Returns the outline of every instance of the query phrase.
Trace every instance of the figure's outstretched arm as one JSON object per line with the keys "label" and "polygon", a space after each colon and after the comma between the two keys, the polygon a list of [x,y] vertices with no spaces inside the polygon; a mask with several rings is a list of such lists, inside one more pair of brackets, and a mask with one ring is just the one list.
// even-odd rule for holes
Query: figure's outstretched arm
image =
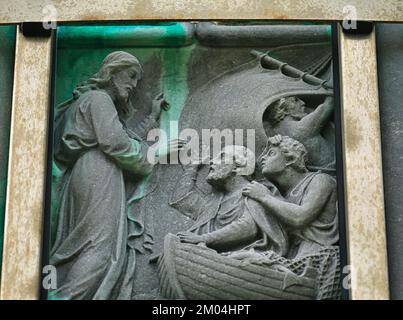
{"label": "figure's outstretched arm", "polygon": [[166,101],[164,97],[163,92],[154,98],[152,102],[151,113],[146,117],[138,124],[134,130],[135,135],[136,135],[142,140],[146,140],[148,132],[153,129],[159,128],[159,121],[162,110],[168,110],[169,105]]}
{"label": "figure's outstretched arm", "polygon": [[310,136],[315,135],[321,132],[323,128],[332,116],[334,109],[334,104],[333,97],[328,96],[322,104],[317,107],[314,111],[304,117],[299,121],[299,125],[305,132],[305,136]]}
{"label": "figure's outstretched arm", "polygon": [[253,241],[258,233],[258,228],[253,219],[247,211],[244,211],[243,215],[237,220],[229,224],[218,230],[200,235],[189,232],[178,233],[179,238],[182,242],[189,243],[195,243],[204,242],[209,248],[220,248],[225,250],[229,250],[233,247],[241,244],[247,241]]}
{"label": "figure's outstretched arm", "polygon": [[325,174],[320,174],[313,178],[306,191],[304,198],[303,203],[299,205],[274,197],[270,193],[266,193],[264,196],[255,191],[253,185],[246,191],[244,191],[244,194],[254,199],[262,204],[267,209],[274,214],[284,223],[295,228],[301,228],[307,225],[313,221],[318,217],[331,194],[334,190],[334,186]]}
{"label": "figure's outstretched arm", "polygon": [[159,128],[159,120],[154,117],[154,116],[150,114],[150,115],[145,118],[136,126],[134,130],[129,132],[134,132],[133,136],[137,135],[141,140],[146,140],[148,132],[153,129]]}

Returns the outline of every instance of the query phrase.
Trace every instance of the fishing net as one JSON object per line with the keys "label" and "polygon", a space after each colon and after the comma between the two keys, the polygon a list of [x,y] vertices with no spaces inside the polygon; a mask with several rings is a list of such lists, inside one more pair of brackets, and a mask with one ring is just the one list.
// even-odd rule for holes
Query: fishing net
{"label": "fishing net", "polygon": [[330,246],[328,247],[324,247],[314,253],[291,259],[285,258],[271,251],[264,254],[264,261],[259,261],[265,263],[263,264],[276,265],[282,267],[298,275],[299,276],[305,274],[310,269],[314,269],[317,274],[317,294],[316,299],[321,300],[332,299],[336,300],[341,298],[340,273],[340,269],[339,246]]}

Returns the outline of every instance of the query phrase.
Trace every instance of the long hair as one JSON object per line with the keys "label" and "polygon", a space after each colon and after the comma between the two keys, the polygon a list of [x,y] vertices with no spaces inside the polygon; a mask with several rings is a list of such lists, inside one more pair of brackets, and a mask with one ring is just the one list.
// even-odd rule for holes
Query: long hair
{"label": "long hair", "polygon": [[116,51],[111,53],[104,59],[99,71],[87,80],[77,85],[73,91],[72,98],[62,103],[57,107],[57,111],[60,112],[66,107],[70,105],[76,100],[84,93],[93,90],[97,90],[102,89],[110,85],[112,76],[122,70],[131,67],[135,69],[139,79],[143,76],[143,71],[140,63],[136,57],[126,52],[122,51]]}
{"label": "long hair", "polygon": [[[111,79],[113,75],[126,68],[134,68],[139,79],[142,77],[143,71],[140,62],[135,56],[123,51],[115,51],[106,56],[106,57],[103,61],[99,71],[87,80],[77,85],[73,91],[72,98],[62,103],[56,107],[55,127],[54,134],[55,151],[57,151],[61,140],[66,122],[66,112],[71,105],[83,94],[89,91],[103,89],[111,85]],[[129,114],[132,108],[129,100],[129,104],[125,106],[123,111]]]}
{"label": "long hair", "polygon": [[112,76],[122,70],[131,67],[135,69],[139,79],[142,77],[143,71],[141,66],[137,58],[130,54],[126,52],[122,51],[115,51],[107,56],[103,61],[102,65],[99,71],[90,78],[77,86],[73,92],[73,97],[78,98],[81,94],[91,90],[101,89],[107,87],[110,83]]}

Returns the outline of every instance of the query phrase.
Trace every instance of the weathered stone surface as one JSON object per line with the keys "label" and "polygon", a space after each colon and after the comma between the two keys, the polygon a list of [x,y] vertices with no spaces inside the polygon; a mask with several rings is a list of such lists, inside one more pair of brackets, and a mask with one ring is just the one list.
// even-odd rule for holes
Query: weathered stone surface
{"label": "weathered stone surface", "polygon": [[[284,271],[272,270],[274,279],[285,277],[284,284],[273,286],[267,284],[268,292],[260,293],[257,279],[235,278],[239,290],[223,297],[247,297],[248,293],[256,293],[255,298],[338,298],[339,257],[334,170],[334,137],[332,122],[333,114],[330,43],[316,40],[316,33],[309,34],[304,44],[299,37],[289,37],[289,45],[281,47],[238,47],[212,46],[222,37],[213,31],[207,46],[197,42],[180,42],[176,48],[172,47],[110,48],[70,49],[64,45],[58,52],[56,95],[59,103],[71,97],[72,88],[76,87],[74,97],[58,109],[56,119],[63,115],[65,121],[56,121],[55,148],[56,166],[64,172],[54,171],[55,181],[70,176],[72,180],[60,180],[66,188],[53,188],[54,204],[55,245],[51,259],[62,271],[61,290],[54,292],[62,298],[130,298],[134,299],[177,298],[204,298],[188,291],[183,296],[171,292],[172,288],[163,281],[166,269],[170,275],[172,263],[181,263],[169,258],[168,250],[191,250],[197,255],[198,236],[226,240],[230,235],[220,232],[227,226],[238,226],[250,241],[268,240],[251,262],[237,239],[235,255],[221,261],[222,268],[240,268],[242,264],[263,265],[252,272],[267,272],[267,264],[281,265]],[[248,198],[256,202],[257,209],[236,212],[223,224],[217,223],[215,229],[191,228],[195,224],[191,216],[172,203],[172,196],[190,184],[178,180],[182,175],[189,177],[180,164],[156,165],[149,180],[135,178],[128,173],[135,162],[127,162],[132,155],[126,144],[131,139],[144,141],[148,131],[159,122],[160,128],[167,130],[172,140],[177,129],[169,120],[179,120],[179,129],[191,128],[200,134],[203,129],[255,129],[254,160],[264,151],[263,157],[269,157],[274,147],[283,162],[264,160],[262,165],[243,175],[234,174],[240,167],[231,167],[226,176],[232,189],[223,191],[212,182],[213,173],[204,165],[192,179],[193,185],[208,197],[224,196],[215,204],[232,209],[230,202],[235,199],[241,203]],[[132,106],[124,104],[128,94],[132,95],[136,86],[136,94],[130,99],[136,111],[135,116],[126,123],[123,112]],[[215,266],[220,253],[200,251],[205,259],[193,267],[202,266],[211,259],[211,266]],[[91,273],[88,287],[79,281],[88,270],[96,270],[97,262],[106,275]],[[143,69],[143,79],[130,80],[127,72],[136,64],[137,76],[139,67],[136,56]],[[214,290],[223,290],[224,284],[209,290],[196,281],[196,286],[209,297],[220,297]],[[301,241],[294,241],[295,234],[281,231],[287,223],[302,232]],[[253,178],[266,177],[272,190],[262,184],[248,185],[253,173]],[[236,26],[229,34],[243,36],[248,33],[249,27],[244,25],[242,32]],[[144,149],[140,151],[136,164],[146,168]],[[264,163],[282,167],[278,172],[264,171]],[[115,246],[118,253],[115,261],[120,267],[116,269],[109,261]],[[106,270],[118,270],[115,287]],[[296,27],[283,26],[282,35],[293,34]],[[266,217],[265,205],[276,214],[272,221]],[[315,215],[296,222],[285,213],[295,216]],[[270,110],[275,108],[279,122],[271,122]],[[89,261],[79,248],[87,243],[93,243],[86,252]],[[185,35],[193,30],[184,24],[177,24]],[[128,201],[127,216],[119,210],[125,206],[124,193]],[[125,126],[112,125],[111,120],[118,117]],[[237,221],[249,212],[252,219],[242,222]],[[301,289],[284,290],[296,283],[301,284]],[[113,234],[117,236],[116,243],[106,245]],[[96,246],[93,238],[106,243],[103,247]],[[167,32],[165,41],[178,41]],[[311,290],[317,285],[324,288],[328,285],[329,290]],[[130,248],[130,255],[124,253],[125,241]],[[234,250],[222,244],[221,252]],[[285,155],[295,152],[295,156],[285,161]],[[217,164],[217,174],[227,169]],[[211,247],[211,241],[203,237],[202,242]],[[118,230],[113,231],[113,216],[116,220]],[[126,239],[124,234],[132,231],[134,236]],[[164,100],[169,104],[169,110],[163,110]],[[245,151],[229,153],[234,158]],[[218,231],[219,235],[209,237],[210,231]],[[125,61],[124,69],[113,69]],[[110,65],[112,78],[106,77]],[[264,239],[254,233],[258,228]],[[166,236],[180,232],[179,237]],[[79,203],[80,213],[73,208]],[[276,208],[270,206],[272,202],[279,204]],[[324,193],[326,202],[319,200]],[[323,272],[323,268],[330,268],[329,273]],[[83,85],[77,86],[78,81],[85,81]],[[109,54],[101,68],[101,61]],[[97,226],[97,216],[102,216]],[[256,43],[264,45],[260,38]],[[268,142],[269,136],[277,136]],[[179,143],[179,149],[187,147]],[[128,216],[129,226],[124,223]]]}
{"label": "weathered stone surface", "polygon": [[342,113],[341,121],[343,145],[344,190],[346,218],[348,260],[351,270],[351,283],[350,298],[354,300],[367,299],[389,299],[387,265],[385,218],[382,173],[382,165],[377,74],[375,32],[367,35],[349,35],[340,31],[339,36],[339,57],[340,65]]}
{"label": "weathered stone surface", "polygon": [[6,227],[7,231],[4,236],[3,265],[0,299],[38,299],[40,285],[38,278],[41,272],[40,268],[43,225],[44,199],[46,180],[46,162],[48,134],[49,89],[50,76],[49,71],[51,63],[51,38],[25,38],[17,28],[16,49],[13,89],[13,101],[11,121],[7,191],[6,220]]}
{"label": "weathered stone surface", "polygon": [[[392,0],[381,2],[374,0],[350,0],[347,9],[345,0],[335,0],[331,2],[324,0],[306,0],[302,1],[288,0],[207,0],[203,1],[169,0],[115,0],[113,7],[109,0],[99,0],[88,2],[84,2],[80,0],[61,0],[52,4],[57,12],[57,21],[88,21],[113,20],[117,21],[128,20],[145,20],[190,19],[199,20],[207,18],[217,20],[233,19],[243,20],[252,19],[263,20],[267,19],[272,20],[284,19],[295,20],[314,20],[340,21],[346,18],[346,14],[352,14],[352,7],[356,8],[357,20],[380,21],[402,21],[402,9],[400,0]],[[49,4],[48,0],[36,0],[28,3],[24,0],[16,0],[11,2],[6,2],[0,9],[0,19],[5,23],[19,23],[23,21],[41,21],[44,17],[44,7]],[[50,14],[56,14],[50,10],[45,13]]]}
{"label": "weathered stone surface", "polygon": [[403,29],[403,25],[399,24],[377,24],[377,45],[379,89],[381,124],[382,150],[383,174],[385,194],[385,206],[386,218],[390,287],[391,299],[403,299],[403,253],[403,214],[402,205],[403,183],[403,168],[401,164],[403,159],[403,93],[402,89],[403,81],[403,41],[402,37]]}

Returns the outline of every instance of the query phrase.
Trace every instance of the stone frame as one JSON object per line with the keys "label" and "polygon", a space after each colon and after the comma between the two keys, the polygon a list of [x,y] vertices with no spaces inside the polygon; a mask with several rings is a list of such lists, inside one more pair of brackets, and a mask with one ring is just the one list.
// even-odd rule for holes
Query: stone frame
{"label": "stone frame", "polygon": [[[350,297],[354,299],[389,299],[389,294],[383,190],[382,165],[376,59],[375,34],[356,36],[344,34],[338,25],[341,119],[343,171],[348,263],[352,265]],[[43,233],[49,115],[53,38],[28,38],[23,36],[21,31],[17,30],[15,70],[13,89],[13,105],[11,125],[2,272],[0,299],[38,299],[40,290],[42,237]],[[59,21],[152,20],[232,20],[236,19],[259,20],[323,20],[340,21],[344,19],[343,1],[328,2],[323,0],[296,3],[290,0],[280,2],[255,0],[243,7],[244,1],[223,0],[192,3],[186,1],[162,0],[142,1],[118,0],[119,4],[111,11],[108,1],[98,0],[90,4],[75,0],[64,0],[57,5]],[[359,20],[378,21],[402,21],[403,9],[397,0],[386,3],[375,1],[365,2],[349,1],[357,8]],[[5,4],[0,10],[0,23],[20,23],[26,21],[43,21],[42,9],[48,2],[41,0],[34,1],[28,5],[19,0]],[[29,96],[30,92],[38,92],[34,97]]]}

